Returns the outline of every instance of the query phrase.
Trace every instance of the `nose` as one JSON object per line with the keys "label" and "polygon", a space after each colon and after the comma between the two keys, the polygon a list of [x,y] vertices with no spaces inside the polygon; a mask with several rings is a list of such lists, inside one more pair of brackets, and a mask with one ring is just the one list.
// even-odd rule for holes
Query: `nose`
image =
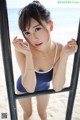
{"label": "nose", "polygon": [[34,38],[38,39],[37,33],[36,32],[32,35],[34,35]]}
{"label": "nose", "polygon": [[36,41],[38,40],[38,37],[36,33],[33,33],[32,36],[33,40]]}

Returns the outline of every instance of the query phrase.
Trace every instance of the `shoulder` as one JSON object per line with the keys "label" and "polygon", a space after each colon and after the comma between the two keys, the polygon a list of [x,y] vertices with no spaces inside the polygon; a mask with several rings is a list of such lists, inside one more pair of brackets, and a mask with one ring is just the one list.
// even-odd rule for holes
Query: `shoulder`
{"label": "shoulder", "polygon": [[57,43],[58,50],[57,53],[59,57],[62,50],[63,46],[61,43]]}
{"label": "shoulder", "polygon": [[64,46],[60,43],[57,43],[58,49],[62,49],[63,47]]}
{"label": "shoulder", "polygon": [[56,56],[57,54],[56,59],[59,58],[62,50],[63,46],[62,44],[57,42],[53,42],[56,47],[57,52],[56,54]]}

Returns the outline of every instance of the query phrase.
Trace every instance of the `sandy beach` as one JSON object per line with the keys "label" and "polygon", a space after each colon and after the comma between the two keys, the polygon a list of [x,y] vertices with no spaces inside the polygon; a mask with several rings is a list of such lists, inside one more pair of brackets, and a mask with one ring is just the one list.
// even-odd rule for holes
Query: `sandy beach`
{"label": "sandy beach", "polygon": [[[46,120],[65,120],[66,109],[67,105],[68,96],[68,92],[64,92],[64,93],[51,94],[50,97],[50,99],[47,110],[48,119]],[[10,120],[10,116],[8,104],[8,99],[6,89],[5,77],[4,72],[3,63],[1,51],[1,45],[0,48],[0,100],[1,98],[0,103],[0,120],[2,120],[1,115],[3,113],[7,113],[7,119],[5,120]],[[73,109],[72,118],[72,120],[80,120],[80,114],[79,116],[80,112],[80,76],[79,79],[76,95]],[[11,43],[12,56],[13,68],[14,78],[15,86],[16,86],[16,81],[18,77],[20,74],[20,73],[16,60],[14,52],[14,48]],[[70,83],[71,76],[72,70],[72,60],[70,60],[74,57],[73,56],[69,57],[67,65],[66,76],[66,81],[65,86],[68,86]],[[32,98],[33,108],[33,114],[31,120],[40,120],[39,116],[38,115],[36,105],[36,101],[35,97]],[[18,120],[23,120],[22,113],[23,113],[22,110],[21,106],[19,104],[18,100],[15,102],[17,102],[17,106]],[[15,87],[15,91],[16,91],[16,87]]]}
{"label": "sandy beach", "polygon": [[[66,5],[66,7],[62,8],[53,7],[55,6],[55,0],[54,1],[54,2],[50,2],[50,0],[40,0],[42,1],[42,3],[46,2],[45,7],[48,3],[48,8],[50,5],[53,6],[48,9],[50,9],[51,13],[51,18],[53,21],[53,26],[54,30],[52,31],[51,32],[52,40],[59,42],[61,42],[64,46],[68,40],[69,41],[72,38],[77,39],[78,25],[80,18],[80,7],[70,7],[69,9],[69,4],[61,5],[64,6]],[[14,36],[22,37],[22,35],[20,33],[18,26],[18,21],[19,13],[24,3],[25,6],[26,4],[26,2],[30,2],[31,0],[24,1],[24,0],[20,2],[20,0],[17,5],[15,1],[16,0],[11,1],[7,0],[7,4],[9,8],[8,11],[10,36],[12,59],[13,70],[14,80],[15,94],[16,92],[16,82],[19,75],[21,74],[16,60],[14,51],[14,47],[12,44],[12,40]],[[60,92],[62,93],[50,94],[50,98],[47,110],[47,120],[65,120],[66,113],[67,107],[68,98],[69,92]],[[11,120],[10,117],[9,104],[7,92],[5,76],[4,71],[3,61],[2,57],[1,44],[1,40],[0,41],[0,120]],[[72,119],[70,120],[80,120],[80,71],[79,74],[77,89],[74,103],[72,115]],[[66,87],[70,85],[71,77],[73,66],[73,61],[74,57],[73,55],[68,58],[68,59],[66,71],[66,81],[64,87]],[[37,98],[33,97],[32,98],[33,113],[30,119],[31,120],[41,120],[39,116],[37,110],[37,106],[36,99]],[[17,112],[18,120],[23,120],[23,111],[20,105],[18,100],[16,100]],[[7,116],[7,118],[2,118],[2,114],[8,115]],[[77,0],[72,0],[75,1]],[[18,5],[21,4],[20,6]],[[79,4],[74,4],[77,5]],[[1,38],[1,35],[0,37]],[[7,46],[7,43],[6,44]]]}

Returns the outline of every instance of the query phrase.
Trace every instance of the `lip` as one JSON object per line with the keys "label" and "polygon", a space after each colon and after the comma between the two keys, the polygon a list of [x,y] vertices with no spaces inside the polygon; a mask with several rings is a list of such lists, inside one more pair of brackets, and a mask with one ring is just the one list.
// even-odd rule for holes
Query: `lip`
{"label": "lip", "polygon": [[35,44],[35,46],[39,46],[43,44],[41,43],[37,43],[39,44]]}

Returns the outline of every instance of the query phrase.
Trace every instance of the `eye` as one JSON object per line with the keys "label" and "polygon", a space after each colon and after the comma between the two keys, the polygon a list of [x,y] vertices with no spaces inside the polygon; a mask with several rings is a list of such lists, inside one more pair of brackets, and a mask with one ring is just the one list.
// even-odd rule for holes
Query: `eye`
{"label": "eye", "polygon": [[37,31],[41,30],[41,28],[39,27],[34,30]]}
{"label": "eye", "polygon": [[26,31],[24,33],[25,35],[29,35],[30,33]]}

